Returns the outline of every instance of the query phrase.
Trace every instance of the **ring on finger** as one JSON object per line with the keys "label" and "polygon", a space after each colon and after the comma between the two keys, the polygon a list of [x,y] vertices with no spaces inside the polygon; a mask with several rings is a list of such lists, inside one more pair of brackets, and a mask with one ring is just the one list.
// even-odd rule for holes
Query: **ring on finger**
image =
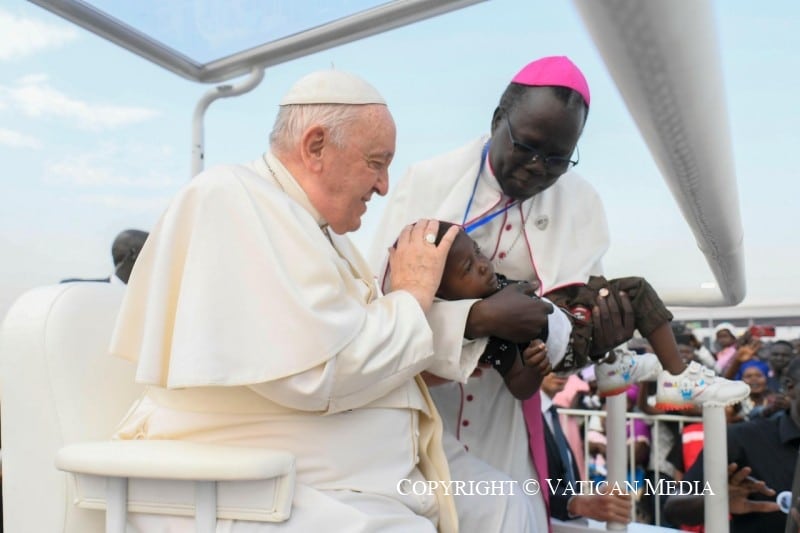
{"label": "ring on finger", "polygon": [[436,235],[433,233],[429,233],[425,235],[425,241],[429,243],[430,244],[435,244],[436,239]]}

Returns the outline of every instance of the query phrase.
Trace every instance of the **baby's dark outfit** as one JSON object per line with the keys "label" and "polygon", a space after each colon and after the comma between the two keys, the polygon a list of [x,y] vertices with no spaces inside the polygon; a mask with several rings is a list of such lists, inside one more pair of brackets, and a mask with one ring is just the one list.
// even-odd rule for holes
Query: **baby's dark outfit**
{"label": "baby's dark outfit", "polygon": [[[591,276],[587,284],[576,284],[563,287],[550,292],[545,295],[555,305],[566,311],[572,324],[572,332],[567,352],[563,358],[553,370],[559,372],[576,370],[599,361],[606,354],[599,354],[599,359],[593,359],[591,310],[601,289],[607,289],[609,298],[615,298],[620,309],[619,292],[627,293],[633,308],[635,327],[643,337],[647,337],[661,324],[671,321],[673,317],[651,285],[642,277],[628,277],[609,280],[599,276]],[[504,376],[513,365],[513,342],[491,336],[489,342],[480,360],[484,363],[490,364]],[[517,282],[497,273],[500,288]],[[547,334],[546,329],[539,338],[546,342]],[[520,357],[527,344],[519,344]]]}

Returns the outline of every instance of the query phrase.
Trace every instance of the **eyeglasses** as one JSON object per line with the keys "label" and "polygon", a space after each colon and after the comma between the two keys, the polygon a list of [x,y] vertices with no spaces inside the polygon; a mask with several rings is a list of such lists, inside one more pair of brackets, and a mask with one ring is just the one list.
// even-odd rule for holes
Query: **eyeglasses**
{"label": "eyeglasses", "polygon": [[577,159],[574,161],[567,157],[551,156],[543,156],[539,150],[518,141],[514,139],[509,118],[505,115],[509,137],[515,154],[522,159],[528,159],[522,164],[527,165],[532,164],[538,161],[542,162],[546,170],[552,174],[562,174],[568,171],[572,167],[578,164],[580,157],[579,151],[576,145],[576,155]]}

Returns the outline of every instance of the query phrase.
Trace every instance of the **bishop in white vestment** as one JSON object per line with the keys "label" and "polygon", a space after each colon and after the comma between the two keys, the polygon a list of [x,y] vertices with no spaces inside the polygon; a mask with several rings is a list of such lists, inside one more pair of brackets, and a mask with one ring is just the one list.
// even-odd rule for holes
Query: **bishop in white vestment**
{"label": "bishop in white vestment", "polygon": [[[384,262],[385,250],[405,224],[420,217],[429,217],[462,225],[494,264],[496,271],[512,279],[538,283],[540,296],[565,285],[586,282],[590,275],[601,275],[601,260],[610,243],[602,201],[592,186],[575,172],[549,173],[549,166],[559,164],[565,157],[550,157],[545,148],[574,150],[586,113],[559,115],[565,104],[545,92],[531,93],[543,86],[576,91],[588,105],[588,87],[581,73],[567,58],[545,58],[527,65],[514,79],[507,92],[513,96],[501,100],[493,118],[492,135],[486,135],[452,151],[413,165],[393,190],[374,239],[370,261],[374,268]],[[522,403],[511,395],[498,374],[490,369],[477,372],[465,382],[453,382],[430,388],[448,434],[457,437],[465,449],[522,483],[531,478],[541,480],[546,467],[538,394],[532,400],[538,403],[524,412]],[[436,301],[428,315],[441,318],[431,322],[436,337],[442,332],[451,333],[465,320],[460,302]],[[548,528],[548,519],[542,494],[530,494],[541,532]],[[538,149],[517,141],[521,131],[541,140]],[[549,355],[554,364],[564,354],[550,348]],[[540,443],[536,466],[531,452]],[[554,146],[560,135],[567,139]],[[512,119],[517,126],[512,134]]]}

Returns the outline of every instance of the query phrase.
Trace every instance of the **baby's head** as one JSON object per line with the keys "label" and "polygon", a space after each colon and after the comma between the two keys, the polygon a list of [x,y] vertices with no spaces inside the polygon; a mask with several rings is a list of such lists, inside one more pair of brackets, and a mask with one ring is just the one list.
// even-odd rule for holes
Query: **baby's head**
{"label": "baby's head", "polygon": [[[484,298],[496,292],[499,287],[492,263],[486,256],[482,254],[476,242],[462,229],[458,234],[448,254],[440,285],[437,292],[437,296],[446,300],[452,300]],[[449,228],[455,224],[440,221],[436,243],[438,244]]]}

